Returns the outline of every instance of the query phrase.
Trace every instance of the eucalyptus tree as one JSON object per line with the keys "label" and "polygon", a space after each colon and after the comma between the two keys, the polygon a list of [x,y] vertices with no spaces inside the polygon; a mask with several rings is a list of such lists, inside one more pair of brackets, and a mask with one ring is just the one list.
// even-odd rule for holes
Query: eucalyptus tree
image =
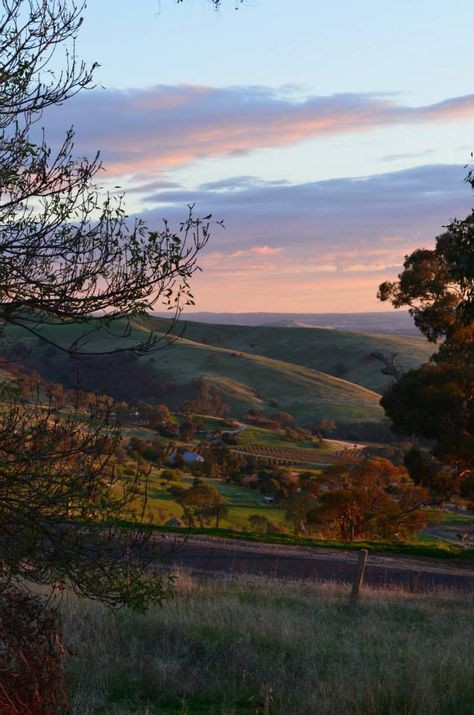
{"label": "eucalyptus tree", "polygon": [[[383,301],[390,301],[395,308],[407,306],[421,332],[431,341],[439,344],[438,349],[429,362],[403,375],[383,397],[381,403],[392,422],[395,431],[428,440],[431,446],[431,457],[425,451],[413,452],[408,456],[407,465],[416,481],[430,487],[440,497],[446,499],[459,491],[474,500],[474,212],[464,219],[451,222],[446,231],[437,237],[434,249],[417,249],[405,259],[403,270],[396,281],[383,283],[379,289],[378,298]],[[472,184],[471,172],[466,179]]]}

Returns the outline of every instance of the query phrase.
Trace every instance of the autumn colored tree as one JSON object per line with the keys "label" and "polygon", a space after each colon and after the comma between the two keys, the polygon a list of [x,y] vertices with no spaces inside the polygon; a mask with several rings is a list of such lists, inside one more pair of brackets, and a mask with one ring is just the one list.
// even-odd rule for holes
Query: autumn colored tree
{"label": "autumn colored tree", "polygon": [[327,534],[348,541],[364,538],[382,538],[386,539],[403,538],[417,532],[427,524],[426,517],[421,508],[429,499],[428,494],[424,488],[413,484],[403,469],[395,466],[386,459],[371,458],[367,459],[344,460],[334,465],[325,473],[325,489],[320,493],[317,504],[307,515],[307,522]]}
{"label": "autumn colored tree", "polygon": [[321,491],[319,481],[315,478],[306,481],[300,491],[293,494],[285,503],[285,518],[292,526],[295,534],[305,533],[308,525],[308,516],[317,508]]}
{"label": "autumn colored tree", "polygon": [[183,509],[183,515],[188,526],[193,527],[198,523],[202,527],[214,519],[216,527],[219,527],[220,519],[227,513],[227,502],[218,490],[203,480],[197,479],[195,484],[190,489],[176,490],[173,492],[173,496]]}

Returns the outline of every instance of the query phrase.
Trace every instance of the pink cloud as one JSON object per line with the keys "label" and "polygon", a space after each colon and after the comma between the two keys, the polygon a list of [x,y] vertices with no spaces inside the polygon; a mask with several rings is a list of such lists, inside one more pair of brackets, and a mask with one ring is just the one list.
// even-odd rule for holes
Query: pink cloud
{"label": "pink cloud", "polygon": [[148,89],[123,91],[101,90],[81,94],[47,117],[47,127],[60,137],[65,126],[75,124],[80,149],[93,154],[97,147],[101,148],[106,166],[110,175],[142,174],[142,178],[180,166],[209,158],[248,153],[259,149],[289,146],[309,139],[345,133],[369,131],[385,126],[404,123],[451,122],[474,118],[474,95],[453,98],[423,107],[409,107],[385,97],[363,94],[348,94],[328,96],[310,96],[301,101],[296,101],[273,89],[262,87],[238,87],[222,88],[187,86],[159,86]]}
{"label": "pink cloud", "polygon": [[[464,217],[472,208],[472,193],[463,181],[465,171],[461,166],[431,165],[357,179],[351,178],[305,183],[298,185],[262,181],[248,176],[229,178],[198,187],[191,197],[202,212],[225,217],[226,231],[214,230],[206,252],[199,258],[203,271],[193,278],[193,292],[196,297],[198,310],[314,312],[388,309],[376,300],[377,287],[382,281],[394,279],[401,269],[404,256],[421,246],[432,247],[435,238],[453,216]],[[172,192],[164,190],[151,197],[161,207],[147,212],[144,219],[151,225],[165,213],[174,221],[179,220],[189,192],[183,189]]]}
{"label": "pink cloud", "polygon": [[245,250],[239,250],[232,253],[230,255],[231,258],[241,257],[250,255],[265,256],[271,256],[280,254],[284,249],[281,247],[271,247],[267,245],[262,246],[256,246],[252,248]]}

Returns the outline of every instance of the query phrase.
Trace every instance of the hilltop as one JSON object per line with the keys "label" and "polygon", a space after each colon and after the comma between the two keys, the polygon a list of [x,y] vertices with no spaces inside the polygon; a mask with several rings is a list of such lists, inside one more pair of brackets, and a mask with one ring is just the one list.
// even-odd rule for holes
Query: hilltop
{"label": "hilltop", "polygon": [[[254,326],[307,327],[322,327],[353,331],[400,335],[420,336],[420,332],[414,324],[413,319],[407,311],[386,311],[355,313],[275,313],[263,312],[241,313],[227,313],[198,311],[186,313],[186,320],[194,322],[230,325]],[[156,316],[166,318],[168,314],[157,312]]]}

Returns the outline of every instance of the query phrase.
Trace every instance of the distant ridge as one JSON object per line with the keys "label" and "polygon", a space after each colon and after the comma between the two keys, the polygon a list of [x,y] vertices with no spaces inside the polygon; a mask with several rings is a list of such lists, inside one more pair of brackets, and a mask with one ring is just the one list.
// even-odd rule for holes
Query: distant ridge
{"label": "distant ridge", "polygon": [[[391,311],[387,312],[345,313],[269,313],[261,312],[239,313],[229,313],[203,312],[186,312],[183,316],[184,321],[218,324],[252,326],[299,327],[332,329],[395,335],[420,336],[420,333],[414,324],[411,316],[406,312]],[[157,313],[162,317],[167,317],[166,313]]]}

